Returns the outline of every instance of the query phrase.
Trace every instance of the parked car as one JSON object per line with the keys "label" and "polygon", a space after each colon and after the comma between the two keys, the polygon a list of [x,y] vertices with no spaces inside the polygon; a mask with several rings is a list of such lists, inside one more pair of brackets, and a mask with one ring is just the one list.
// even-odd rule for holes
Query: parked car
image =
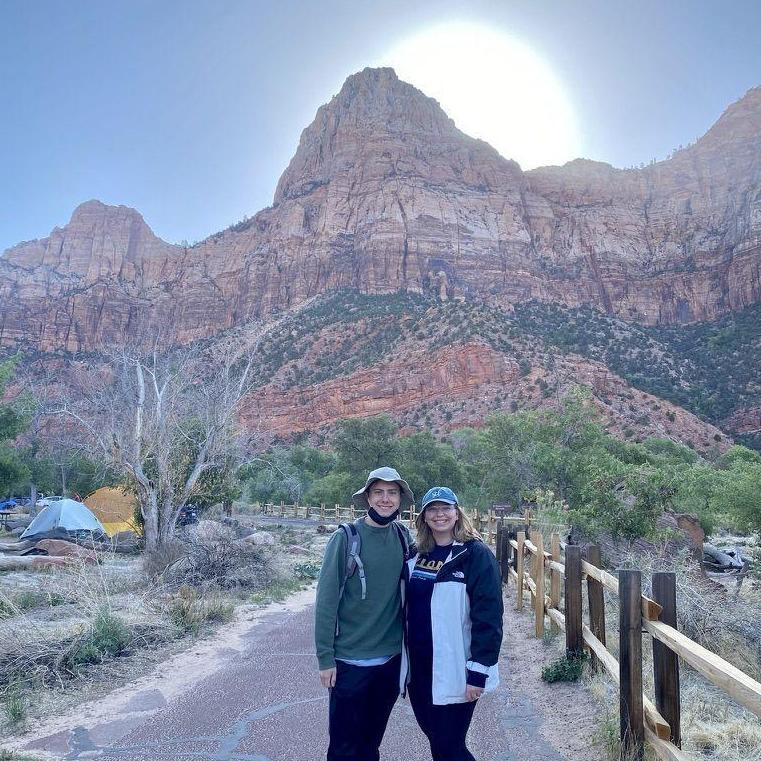
{"label": "parked car", "polygon": [[36,506],[42,508],[49,506],[52,502],[59,501],[63,499],[63,497],[58,495],[52,495],[50,496],[43,496],[36,501]]}
{"label": "parked car", "polygon": [[192,525],[199,522],[197,511],[194,505],[186,505],[181,508],[178,516],[177,525],[182,526]]}

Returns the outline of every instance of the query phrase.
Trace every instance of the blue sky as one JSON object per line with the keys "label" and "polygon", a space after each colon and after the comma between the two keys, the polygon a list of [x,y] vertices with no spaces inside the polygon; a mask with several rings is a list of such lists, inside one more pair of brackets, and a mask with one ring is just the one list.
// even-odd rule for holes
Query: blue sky
{"label": "blue sky", "polygon": [[563,82],[577,113],[585,156],[623,167],[667,156],[670,150],[703,134],[730,103],[761,82],[761,2],[741,0],[725,3],[696,0],[625,1],[445,0],[280,2],[247,0],[0,0],[0,167],[0,251],[20,241],[46,236],[53,227],[65,225],[76,205],[91,198],[136,207],[159,236],[173,242],[198,240],[270,204],[277,180],[295,150],[301,130],[311,121],[318,106],[336,93],[346,76],[374,63],[405,36],[450,19],[482,23],[510,34],[535,49]]}

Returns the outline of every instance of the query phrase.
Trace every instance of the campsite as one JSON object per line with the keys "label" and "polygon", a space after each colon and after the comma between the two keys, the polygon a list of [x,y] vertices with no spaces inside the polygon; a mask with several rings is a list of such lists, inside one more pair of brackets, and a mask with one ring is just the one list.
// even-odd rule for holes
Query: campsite
{"label": "campsite", "polygon": [[209,512],[201,522],[180,529],[173,550],[150,566],[141,552],[138,532],[123,529],[133,502],[101,490],[96,499],[85,499],[94,509],[74,500],[61,500],[18,522],[29,522],[19,537],[5,536],[0,546],[0,680],[4,701],[0,735],[21,737],[54,713],[111,692],[115,687],[135,680],[237,616],[244,618],[313,582],[326,536],[313,530],[275,525],[259,526],[257,516],[240,512],[231,520],[220,511]]}
{"label": "campsite", "polygon": [[11,570],[27,567],[39,568],[70,563],[75,559],[95,562],[95,549],[116,551],[136,548],[137,534],[134,530],[134,500],[122,494],[116,489],[100,489],[88,498],[91,506],[68,497],[50,501],[37,511],[16,511],[5,516],[5,529],[18,540],[0,542],[0,569]]}

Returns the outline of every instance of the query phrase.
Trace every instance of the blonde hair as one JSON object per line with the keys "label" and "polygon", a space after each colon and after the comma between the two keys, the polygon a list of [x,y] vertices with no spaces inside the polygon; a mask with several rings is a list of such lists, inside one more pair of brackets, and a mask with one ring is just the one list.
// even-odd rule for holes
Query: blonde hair
{"label": "blonde hair", "polygon": [[[458,504],[454,506],[457,513],[457,519],[453,529],[453,534],[454,540],[461,543],[470,540],[476,539],[482,541],[482,537],[476,530],[467,516],[462,510]],[[415,519],[415,525],[417,532],[416,546],[420,553],[429,553],[436,545],[432,531],[425,521],[424,515],[426,511],[422,509]]]}

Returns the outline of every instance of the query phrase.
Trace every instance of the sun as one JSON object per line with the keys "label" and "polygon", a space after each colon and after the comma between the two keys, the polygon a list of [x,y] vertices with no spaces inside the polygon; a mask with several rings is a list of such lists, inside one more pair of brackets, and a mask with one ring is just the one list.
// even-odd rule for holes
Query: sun
{"label": "sun", "polygon": [[403,40],[385,54],[378,63],[394,67],[399,77],[436,99],[463,132],[488,142],[504,156],[515,160],[525,169],[564,163],[580,155],[580,142],[574,110],[565,88],[547,63],[527,45],[503,33],[475,23],[449,22],[425,30]]}

